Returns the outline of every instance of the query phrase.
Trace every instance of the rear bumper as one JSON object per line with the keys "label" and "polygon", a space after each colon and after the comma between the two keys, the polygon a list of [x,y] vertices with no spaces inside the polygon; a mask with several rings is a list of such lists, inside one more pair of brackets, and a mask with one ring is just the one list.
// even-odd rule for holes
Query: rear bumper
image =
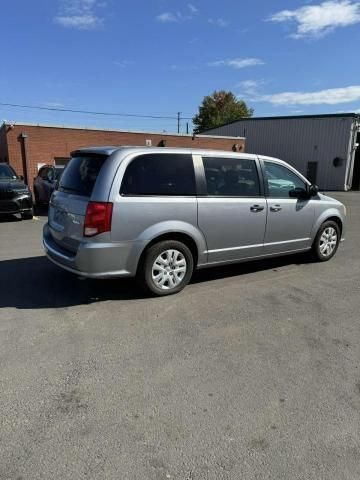
{"label": "rear bumper", "polygon": [[136,262],[131,261],[133,255],[133,242],[125,242],[120,244],[87,242],[80,243],[76,253],[73,253],[60,247],[52,238],[48,224],[45,224],[43,231],[43,244],[47,257],[55,264],[60,267],[77,275],[89,278],[106,278],[131,277],[136,274]]}

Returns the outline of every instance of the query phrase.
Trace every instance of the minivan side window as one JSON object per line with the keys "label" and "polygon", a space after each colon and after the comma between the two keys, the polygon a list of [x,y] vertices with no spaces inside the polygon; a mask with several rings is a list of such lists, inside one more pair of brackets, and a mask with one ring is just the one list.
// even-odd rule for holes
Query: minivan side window
{"label": "minivan side window", "polygon": [[196,186],[192,155],[188,154],[159,154],[144,154],[137,157],[131,161],[126,170],[123,179],[120,191],[121,195],[132,196],[160,195],[161,196],[192,196],[196,195]]}
{"label": "minivan side window", "polygon": [[287,198],[291,197],[290,192],[296,188],[306,189],[307,187],[306,183],[299,177],[293,172],[286,167],[282,165],[270,162],[264,161],[264,167],[265,181],[267,185],[268,196],[274,198]]}
{"label": "minivan side window", "polygon": [[207,194],[211,196],[249,197],[255,197],[260,196],[260,187],[258,174],[255,160],[238,158],[203,157],[207,189]]}

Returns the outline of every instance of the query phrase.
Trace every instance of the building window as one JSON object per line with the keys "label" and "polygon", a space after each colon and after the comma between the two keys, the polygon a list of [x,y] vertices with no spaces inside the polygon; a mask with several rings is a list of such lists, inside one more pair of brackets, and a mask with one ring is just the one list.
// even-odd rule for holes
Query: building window
{"label": "building window", "polygon": [[54,159],[54,163],[55,167],[64,168],[67,164],[69,162],[70,158],[55,157]]}

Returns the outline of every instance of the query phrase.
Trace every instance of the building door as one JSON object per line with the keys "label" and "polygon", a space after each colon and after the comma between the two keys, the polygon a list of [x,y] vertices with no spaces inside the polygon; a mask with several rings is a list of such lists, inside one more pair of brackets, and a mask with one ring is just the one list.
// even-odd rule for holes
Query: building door
{"label": "building door", "polygon": [[317,178],[317,172],[318,162],[310,161],[312,162],[308,162],[307,167],[307,172],[306,176],[309,181],[313,184],[316,184]]}

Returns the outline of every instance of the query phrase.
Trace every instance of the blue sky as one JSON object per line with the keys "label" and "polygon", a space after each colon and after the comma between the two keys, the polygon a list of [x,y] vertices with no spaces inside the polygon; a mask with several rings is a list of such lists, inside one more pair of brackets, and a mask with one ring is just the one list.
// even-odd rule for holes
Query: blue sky
{"label": "blue sky", "polygon": [[[360,1],[348,0],[311,1],[285,0],[194,0],[190,2],[177,0],[1,0],[2,56],[0,82],[0,102],[70,109],[166,116],[174,117],[179,110],[184,117],[192,117],[203,97],[216,89],[231,90],[255,109],[255,116],[324,113],[360,111],[360,74],[358,48],[360,41]],[[134,130],[157,130],[176,131],[176,120],[96,116],[5,107],[0,107],[0,120],[95,126]],[[186,128],[183,120],[182,131]]]}

